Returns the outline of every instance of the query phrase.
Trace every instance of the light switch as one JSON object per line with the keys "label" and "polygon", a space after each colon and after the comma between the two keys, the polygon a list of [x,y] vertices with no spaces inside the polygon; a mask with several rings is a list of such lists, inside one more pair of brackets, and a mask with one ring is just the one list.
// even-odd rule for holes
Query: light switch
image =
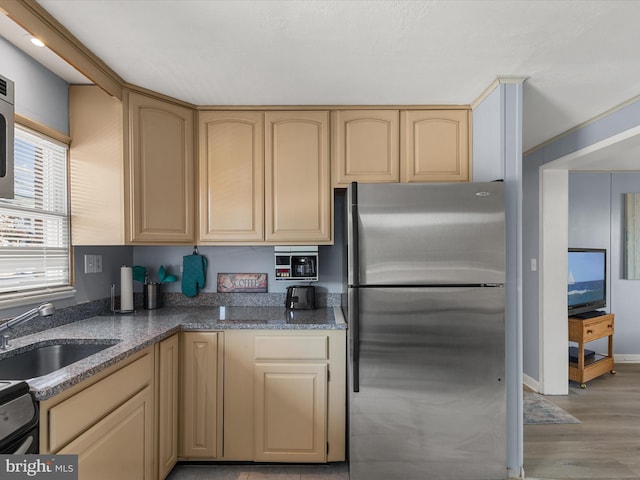
{"label": "light switch", "polygon": [[535,272],[536,270],[537,272],[537,260],[536,258],[532,258],[531,261],[531,271]]}
{"label": "light switch", "polygon": [[84,255],[84,273],[95,273],[95,255]]}
{"label": "light switch", "polygon": [[94,268],[94,272],[97,273],[101,273],[102,271],[102,255],[95,255]]}

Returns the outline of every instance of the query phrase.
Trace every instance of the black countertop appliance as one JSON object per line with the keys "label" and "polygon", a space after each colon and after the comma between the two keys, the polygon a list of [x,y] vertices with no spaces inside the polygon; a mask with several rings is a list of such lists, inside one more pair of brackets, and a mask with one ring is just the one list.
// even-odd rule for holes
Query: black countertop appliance
{"label": "black countertop appliance", "polygon": [[316,309],[316,302],[315,287],[311,286],[303,286],[298,285],[287,287],[287,291],[285,305],[287,309],[298,310],[303,310]]}

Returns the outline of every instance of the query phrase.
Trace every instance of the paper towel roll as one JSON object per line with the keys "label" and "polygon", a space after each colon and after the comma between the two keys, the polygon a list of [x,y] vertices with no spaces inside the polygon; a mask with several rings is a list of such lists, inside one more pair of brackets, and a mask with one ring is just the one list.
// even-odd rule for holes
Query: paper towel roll
{"label": "paper towel roll", "polygon": [[125,311],[134,311],[133,290],[133,275],[132,268],[127,266],[121,266],[121,303],[120,310]]}

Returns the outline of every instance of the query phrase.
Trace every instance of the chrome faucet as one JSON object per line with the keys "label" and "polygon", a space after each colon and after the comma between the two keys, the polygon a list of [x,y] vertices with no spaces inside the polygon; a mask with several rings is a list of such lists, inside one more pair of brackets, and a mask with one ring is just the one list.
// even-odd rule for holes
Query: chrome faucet
{"label": "chrome faucet", "polygon": [[[38,316],[45,317],[51,316],[54,312],[55,308],[53,304],[47,302],[40,305],[9,320],[0,326],[0,334],[11,328]],[[0,350],[6,350],[9,346],[9,339],[8,335],[0,335]]]}

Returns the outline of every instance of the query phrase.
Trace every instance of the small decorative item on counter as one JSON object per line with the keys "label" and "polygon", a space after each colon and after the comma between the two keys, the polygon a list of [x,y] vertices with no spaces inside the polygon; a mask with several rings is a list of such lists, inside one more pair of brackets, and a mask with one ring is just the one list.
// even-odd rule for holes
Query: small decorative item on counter
{"label": "small decorative item on counter", "polygon": [[177,281],[177,276],[168,273],[164,265],[161,265],[158,270],[158,276],[159,282],[151,282],[147,269],[143,266],[133,266],[133,276],[134,280],[143,282],[143,309],[155,309],[161,307],[160,296],[160,285],[163,283],[169,283]]}

